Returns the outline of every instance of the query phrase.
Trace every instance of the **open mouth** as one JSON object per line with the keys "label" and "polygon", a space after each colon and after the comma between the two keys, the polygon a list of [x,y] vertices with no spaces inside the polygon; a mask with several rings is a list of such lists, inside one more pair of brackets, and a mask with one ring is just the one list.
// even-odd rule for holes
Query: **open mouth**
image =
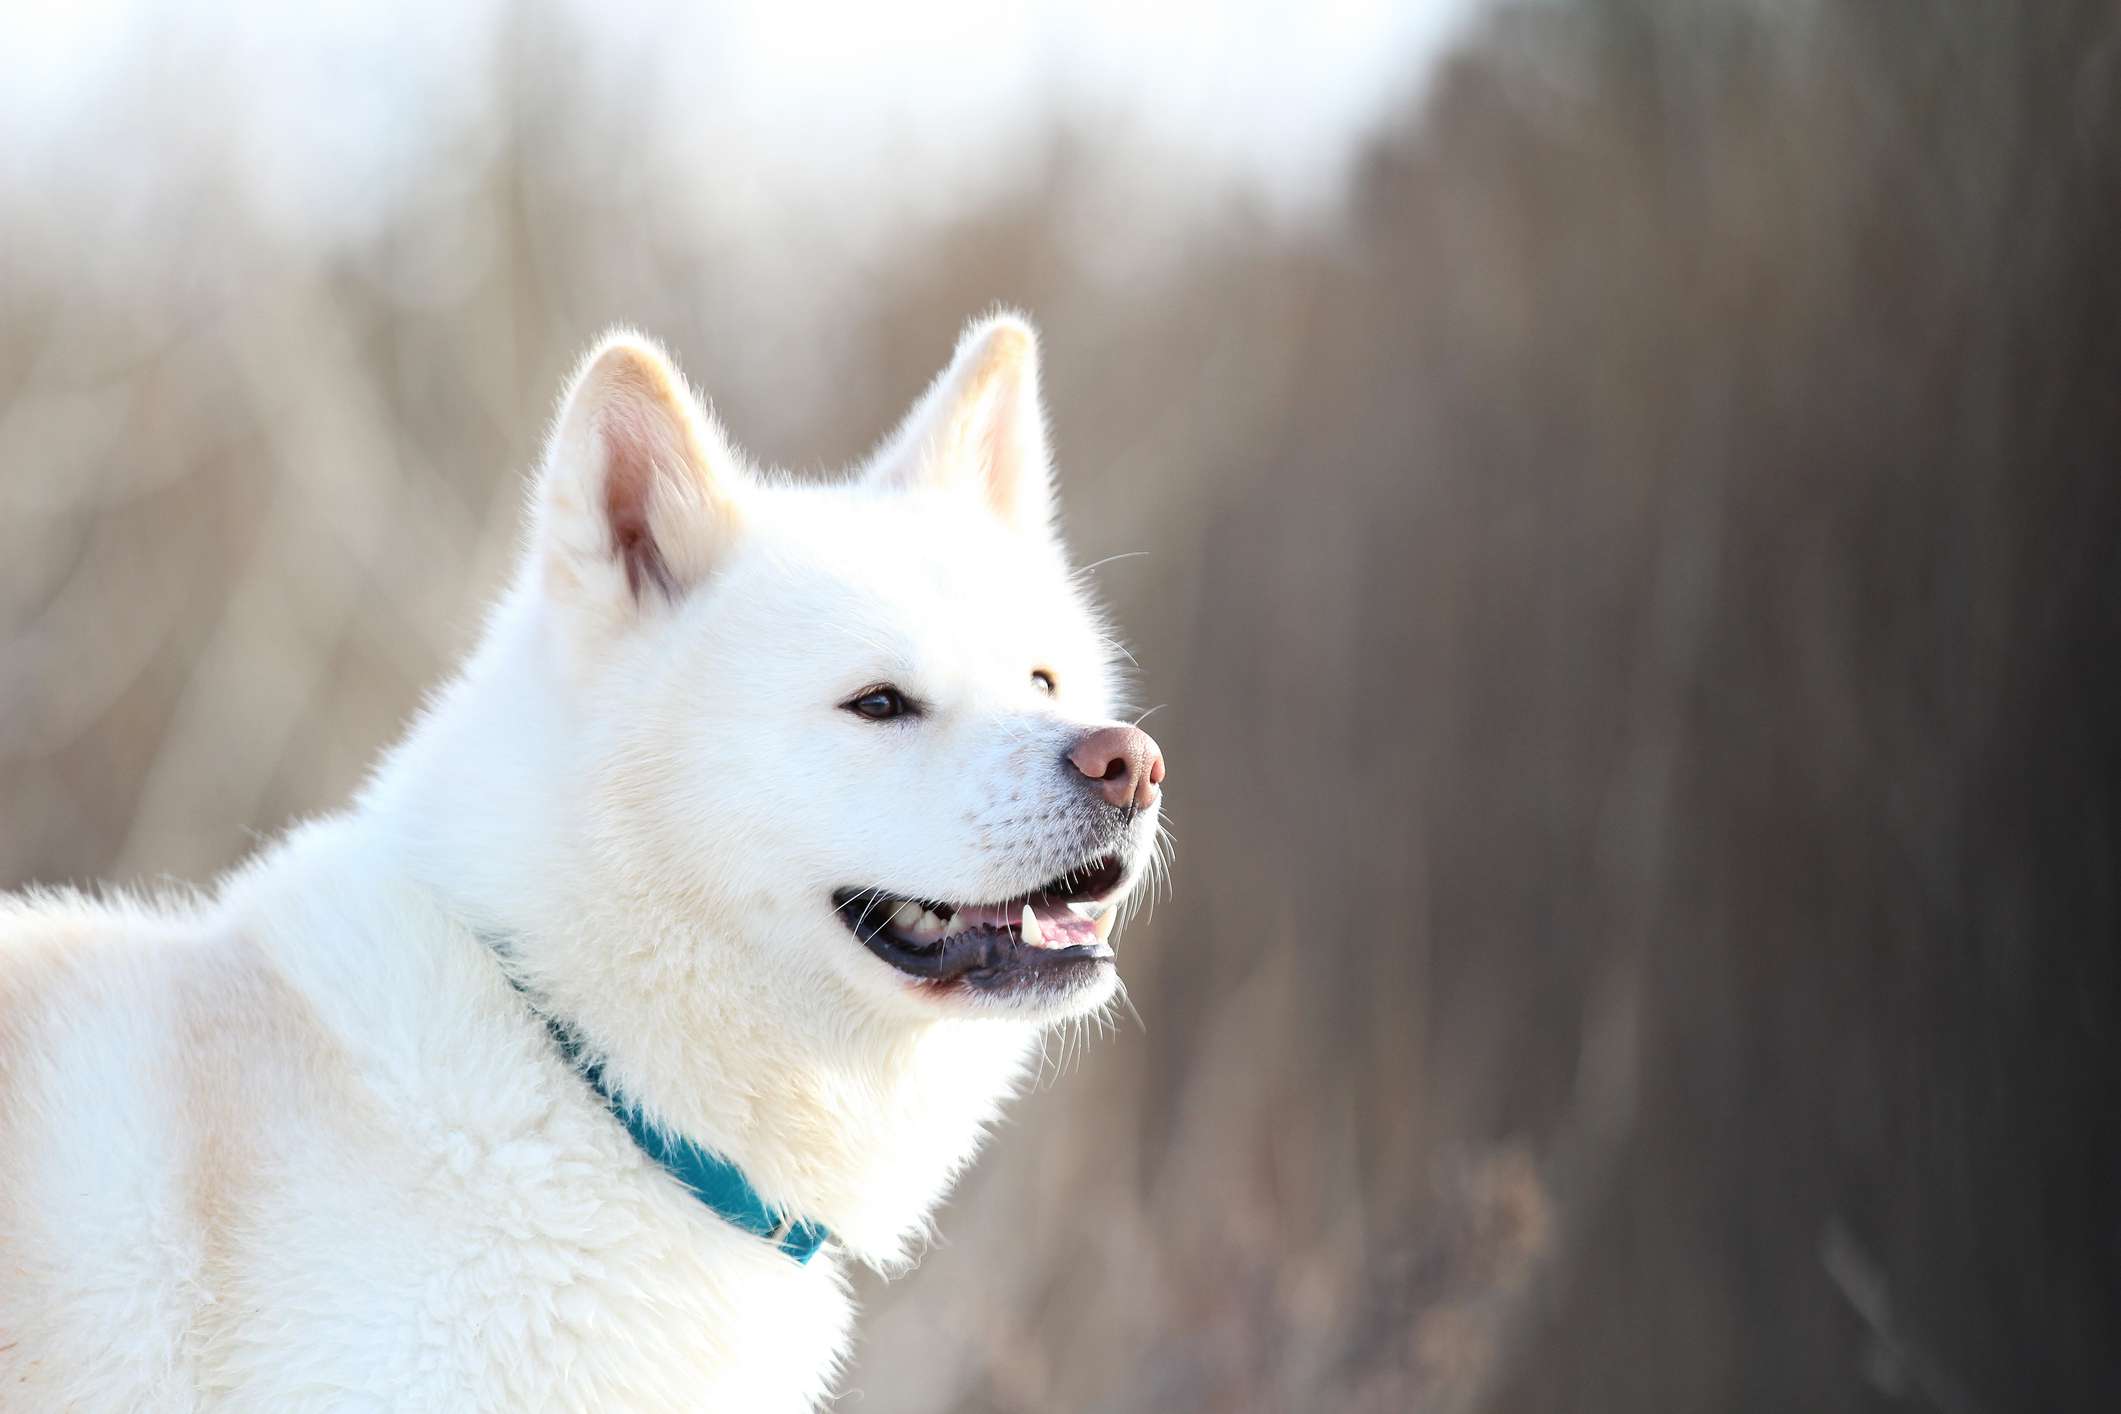
{"label": "open mouth", "polygon": [[1114,954],[1108,942],[1117,916],[1117,892],[1126,875],[1126,863],[1119,854],[1107,854],[1023,895],[989,903],[956,903],[895,895],[876,889],[842,889],[834,896],[835,909],[868,950],[910,977],[937,983],[959,982],[989,991],[1046,982],[1063,985],[1111,964]]}

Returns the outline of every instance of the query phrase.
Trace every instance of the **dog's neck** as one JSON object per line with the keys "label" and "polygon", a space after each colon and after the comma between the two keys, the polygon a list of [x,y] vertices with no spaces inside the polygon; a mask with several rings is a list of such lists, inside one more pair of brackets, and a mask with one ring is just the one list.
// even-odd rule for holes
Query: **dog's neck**
{"label": "dog's neck", "polygon": [[387,759],[361,800],[360,810],[392,844],[405,872],[474,933],[503,942],[510,976],[579,1034],[615,1086],[658,1123],[735,1162],[769,1205],[827,1226],[858,1259],[882,1267],[900,1261],[1023,1073],[1037,1036],[1033,1026],[1005,1020],[912,1020],[877,1015],[825,969],[801,989],[746,964],[756,954],[724,931],[799,926],[799,900],[748,909],[737,923],[724,911],[679,907],[643,880],[615,876],[579,810],[565,769],[576,726],[542,656],[550,650],[519,608],[504,606],[466,670]]}

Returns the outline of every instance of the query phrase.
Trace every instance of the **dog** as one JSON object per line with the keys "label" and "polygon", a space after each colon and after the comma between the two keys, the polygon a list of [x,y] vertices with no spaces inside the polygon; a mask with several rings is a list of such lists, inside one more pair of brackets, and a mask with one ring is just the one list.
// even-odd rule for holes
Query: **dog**
{"label": "dog", "polygon": [[1118,719],[1117,648],[1060,541],[1034,330],[1006,312],[969,325],[949,366],[867,461],[835,482],[799,482],[751,467],[656,345],[619,332],[588,354],[563,397],[528,504],[523,553],[473,652],[341,813],[304,824],[198,899],[40,891],[0,899],[0,1409],[13,1410],[803,1410],[828,1396],[851,1339],[850,1264],[900,1269],[1050,1029],[1115,1002],[1115,931],[1160,863],[1163,757],[1147,733]]}

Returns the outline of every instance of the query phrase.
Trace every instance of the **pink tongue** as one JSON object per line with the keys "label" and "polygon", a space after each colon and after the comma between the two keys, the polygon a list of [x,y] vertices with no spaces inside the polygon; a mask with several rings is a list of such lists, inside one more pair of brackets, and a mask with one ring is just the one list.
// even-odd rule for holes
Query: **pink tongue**
{"label": "pink tongue", "polygon": [[[1062,948],[1093,943],[1096,939],[1094,925],[1088,920],[1079,918],[1059,903],[1034,909],[1040,935],[1040,945],[1047,948]],[[952,929],[975,926],[1016,927],[1021,924],[1024,905],[1020,902],[1014,905],[990,905],[960,908],[951,920]]]}

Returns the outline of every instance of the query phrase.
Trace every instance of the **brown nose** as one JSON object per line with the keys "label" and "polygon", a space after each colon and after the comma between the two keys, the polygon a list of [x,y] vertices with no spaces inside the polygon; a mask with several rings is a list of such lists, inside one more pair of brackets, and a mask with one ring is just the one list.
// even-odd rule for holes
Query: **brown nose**
{"label": "brown nose", "polygon": [[1155,740],[1137,727],[1116,725],[1094,729],[1083,736],[1068,753],[1068,759],[1084,777],[1093,782],[1105,800],[1114,806],[1145,809],[1156,805],[1165,773],[1165,763]]}

